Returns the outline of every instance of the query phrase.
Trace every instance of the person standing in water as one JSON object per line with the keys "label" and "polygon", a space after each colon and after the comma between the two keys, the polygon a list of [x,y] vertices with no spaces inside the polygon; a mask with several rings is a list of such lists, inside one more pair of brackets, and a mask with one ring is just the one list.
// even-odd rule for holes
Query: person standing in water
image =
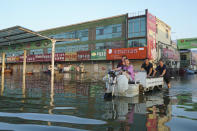
{"label": "person standing in water", "polygon": [[141,67],[141,71],[144,71],[144,69],[147,73],[147,77],[149,77],[153,75],[153,64],[149,62],[149,60],[150,59],[146,58],[144,63],[143,63]]}
{"label": "person standing in water", "polygon": [[163,77],[165,82],[166,82],[166,83],[169,89],[170,88],[171,88],[170,80],[170,76],[167,70],[166,66],[163,61],[164,60],[160,59],[159,64],[155,70],[154,71],[153,76],[157,75],[156,74],[156,72],[158,72],[161,78],[162,77]]}

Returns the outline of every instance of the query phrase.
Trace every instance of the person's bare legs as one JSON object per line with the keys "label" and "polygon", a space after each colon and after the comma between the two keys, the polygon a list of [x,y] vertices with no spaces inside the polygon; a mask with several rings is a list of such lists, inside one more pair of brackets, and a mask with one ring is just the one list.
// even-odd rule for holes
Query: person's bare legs
{"label": "person's bare legs", "polygon": [[171,86],[170,82],[167,84],[168,88],[171,88]]}

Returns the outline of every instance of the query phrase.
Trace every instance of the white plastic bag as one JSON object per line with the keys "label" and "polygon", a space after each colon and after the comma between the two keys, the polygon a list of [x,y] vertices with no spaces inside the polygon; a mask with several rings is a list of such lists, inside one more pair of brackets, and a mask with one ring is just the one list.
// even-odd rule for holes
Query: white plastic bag
{"label": "white plastic bag", "polygon": [[121,93],[125,92],[128,88],[128,80],[126,76],[124,75],[119,75],[117,78],[117,90],[116,88],[115,92]]}

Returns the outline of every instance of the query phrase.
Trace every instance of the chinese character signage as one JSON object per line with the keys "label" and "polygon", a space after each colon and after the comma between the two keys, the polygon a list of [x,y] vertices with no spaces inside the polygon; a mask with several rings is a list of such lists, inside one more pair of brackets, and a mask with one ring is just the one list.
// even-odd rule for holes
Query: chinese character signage
{"label": "chinese character signage", "polygon": [[121,59],[122,56],[125,55],[129,58],[127,59],[145,59],[147,55],[147,51],[146,47],[134,47],[132,48],[128,48],[112,49],[107,49],[107,60],[116,60]]}
{"label": "chinese character signage", "polygon": [[[27,58],[26,62],[50,62],[51,60],[51,54],[41,54],[37,55],[31,55],[27,56]],[[7,58],[8,62],[23,62],[23,60],[24,56],[19,56],[17,57],[11,57]],[[56,53],[55,56],[55,61],[65,61],[65,53]]]}
{"label": "chinese character signage", "polygon": [[43,60],[45,62],[50,62],[51,60],[51,54],[44,54],[43,57],[44,57]]}
{"label": "chinese character signage", "polygon": [[16,56],[11,56],[13,57],[7,57],[6,60],[7,63],[13,63],[18,62],[16,60]]}
{"label": "chinese character signage", "polygon": [[91,51],[91,60],[106,60],[106,50],[93,50],[95,51]]}
{"label": "chinese character signage", "polygon": [[69,53],[65,53],[65,61],[77,61],[77,53],[75,52],[71,52]]}
{"label": "chinese character signage", "polygon": [[44,61],[44,57],[43,56],[45,55],[40,54],[39,55],[35,55],[35,62],[43,62]]}
{"label": "chinese character signage", "polygon": [[27,62],[35,62],[35,55],[30,55],[28,56],[27,57]]}
{"label": "chinese character signage", "polygon": [[197,38],[190,38],[186,39],[181,39],[177,41],[178,47],[180,49],[186,49],[197,48]]}
{"label": "chinese character signage", "polygon": [[165,48],[163,50],[163,57],[169,59],[179,61],[180,60],[180,56],[178,51],[176,50],[172,50]]}
{"label": "chinese character signage", "polygon": [[65,53],[56,53],[55,56],[55,61],[65,61]]}
{"label": "chinese character signage", "polygon": [[147,13],[147,53],[148,51],[147,56],[149,59],[155,60],[157,59],[156,46],[156,17],[151,14],[148,12]]}
{"label": "chinese character signage", "polygon": [[78,52],[77,53],[77,60],[81,61],[82,60],[90,60],[90,51],[80,51]]}

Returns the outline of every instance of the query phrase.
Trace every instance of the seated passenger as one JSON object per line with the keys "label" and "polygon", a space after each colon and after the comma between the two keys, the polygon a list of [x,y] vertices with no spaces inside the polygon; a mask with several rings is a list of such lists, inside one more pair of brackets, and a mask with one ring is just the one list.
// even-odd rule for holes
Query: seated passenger
{"label": "seated passenger", "polygon": [[144,69],[147,73],[147,77],[154,75],[153,74],[153,64],[149,62],[149,60],[150,59],[146,58],[144,63],[143,63],[141,67],[141,71],[144,71]]}
{"label": "seated passenger", "polygon": [[126,58],[125,61],[125,66],[121,69],[124,71],[123,74],[126,75],[129,81],[134,81],[135,79],[135,74],[133,69],[133,65],[131,64],[130,63],[129,59]]}
{"label": "seated passenger", "polygon": [[115,71],[119,71],[123,69],[125,65],[125,59],[127,59],[126,56],[123,56],[121,62],[118,63],[117,68],[113,69]]}
{"label": "seated passenger", "polygon": [[126,58],[127,60],[127,56],[123,55],[125,56],[122,56],[121,61],[118,63],[117,68],[122,67],[125,61]]}

